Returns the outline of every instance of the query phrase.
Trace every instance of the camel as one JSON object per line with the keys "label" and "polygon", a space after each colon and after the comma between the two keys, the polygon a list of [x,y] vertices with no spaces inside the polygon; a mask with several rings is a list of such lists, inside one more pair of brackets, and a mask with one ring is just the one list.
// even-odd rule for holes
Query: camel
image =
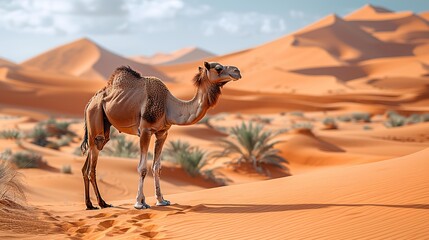
{"label": "camel", "polygon": [[204,62],[204,67],[200,67],[198,72],[193,79],[194,84],[197,88],[197,92],[191,100],[185,101],[179,99],[172,95],[164,83],[156,77],[142,77],[139,73],[128,67],[123,66],[116,69],[108,81],[106,86],[100,90],[93,96],[85,107],[84,118],[85,123],[84,128],[85,132],[81,146],[83,156],[88,152],[82,171],[85,191],[85,201],[87,210],[97,209],[91,202],[89,194],[89,182],[93,187],[100,208],[113,207],[106,203],[101,196],[96,182],[96,168],[99,153],[109,140],[110,128],[112,125],[120,132],[140,137],[140,157],[137,169],[139,180],[136,201],[134,208],[139,209],[151,208],[146,202],[143,187],[144,180],[147,173],[147,156],[149,143],[153,134],[156,138],[152,171],[154,179],[156,200],[156,206],[163,206],[170,205],[170,201],[164,199],[160,189],[161,152],[169,130],[172,125],[193,125],[203,118],[208,110],[215,106],[221,93],[221,89],[227,82],[239,80],[242,74],[236,66],[224,66],[215,62]]}

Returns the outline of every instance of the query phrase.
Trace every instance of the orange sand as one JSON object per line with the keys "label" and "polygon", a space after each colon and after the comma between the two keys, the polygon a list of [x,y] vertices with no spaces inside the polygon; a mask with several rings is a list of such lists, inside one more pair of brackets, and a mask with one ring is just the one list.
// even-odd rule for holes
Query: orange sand
{"label": "orange sand", "polygon": [[[379,7],[367,5],[342,18],[332,14],[301,30],[254,48],[208,59],[228,65],[235,65],[241,69],[243,79],[226,85],[217,107],[209,111],[210,123],[183,127],[173,126],[168,140],[180,139],[210,151],[217,150],[216,140],[227,136],[219,130],[253,119],[257,123],[269,118],[266,128],[272,130],[290,128],[294,123],[309,122],[314,125],[312,131],[292,130],[278,136],[281,143],[275,146],[288,161],[288,170],[269,169],[271,175],[262,175],[244,168],[235,169],[225,164],[229,159],[210,160],[204,169],[216,169],[216,173],[228,179],[228,186],[221,187],[200,177],[192,178],[176,165],[163,162],[161,187],[165,197],[173,202],[172,206],[140,210],[133,209],[138,177],[137,160],[101,156],[99,160],[97,173],[101,194],[114,208],[91,211],[84,210],[82,177],[80,171],[85,158],[71,154],[81,141],[77,137],[70,146],[55,150],[38,147],[26,140],[20,141],[0,139],[0,152],[7,148],[16,151],[26,149],[42,154],[47,164],[38,169],[22,169],[27,187],[28,203],[22,206],[0,199],[0,239],[63,239],[68,237],[78,239],[136,239],[141,238],[170,239],[424,239],[428,237],[429,205],[429,122],[395,128],[385,128],[385,110],[394,110],[405,115],[429,112],[429,25],[427,13],[395,12]],[[168,56],[159,55],[142,62],[170,64],[156,67],[133,61],[112,53],[87,39],[81,39],[41,54],[21,64],[0,60],[0,130],[15,128],[27,134],[37,122],[50,116],[79,117],[78,122],[69,128],[81,137],[83,108],[94,92],[105,85],[105,80],[117,65],[129,65],[147,75],[156,75],[163,79],[174,94],[183,99],[190,99],[194,93],[191,80],[202,60],[184,63],[183,56],[193,52],[183,50]],[[321,122],[324,117],[334,117],[360,111],[372,114],[372,122],[338,122],[338,129],[326,130]],[[155,203],[153,181],[150,173],[145,182],[144,190],[150,205]],[[64,174],[59,171],[66,165],[71,165],[72,174]],[[291,110],[302,112],[303,116],[290,115]],[[128,137],[136,143],[138,138]]]}

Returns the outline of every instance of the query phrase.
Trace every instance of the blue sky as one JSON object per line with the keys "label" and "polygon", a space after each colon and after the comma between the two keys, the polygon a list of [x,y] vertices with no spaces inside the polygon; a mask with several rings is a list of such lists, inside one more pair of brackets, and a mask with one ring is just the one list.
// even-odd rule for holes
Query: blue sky
{"label": "blue sky", "polygon": [[425,0],[404,1],[396,0],[363,1],[357,0],[329,0],[319,1],[301,0],[297,1],[275,0],[253,1],[237,0],[216,0],[208,1],[186,0],[41,0],[0,0],[0,57],[19,62],[59,45],[84,37],[90,38],[113,52],[126,56],[143,54],[150,55],[159,52],[170,52],[187,46],[197,46],[218,54],[223,54],[256,46],[294,31],[332,13],[344,16],[368,3],[397,11],[411,10],[417,13],[429,10],[429,1]]}

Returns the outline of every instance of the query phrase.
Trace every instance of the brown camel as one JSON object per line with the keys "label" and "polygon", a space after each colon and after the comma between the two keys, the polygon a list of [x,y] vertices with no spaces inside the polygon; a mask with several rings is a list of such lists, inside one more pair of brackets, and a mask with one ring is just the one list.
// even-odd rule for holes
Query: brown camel
{"label": "brown camel", "polygon": [[209,63],[204,61],[204,67],[199,67],[199,71],[193,79],[194,85],[198,88],[194,98],[186,102],[173,96],[165,85],[160,79],[153,77],[143,77],[129,67],[118,67],[108,81],[107,86],[97,92],[88,103],[85,109],[85,134],[81,147],[83,155],[89,150],[82,170],[85,189],[85,200],[87,209],[98,209],[93,206],[89,196],[89,182],[92,183],[100,208],[112,207],[103,200],[97,187],[96,174],[96,167],[99,152],[109,140],[110,127],[113,125],[118,131],[133,135],[140,136],[140,159],[137,170],[140,177],[137,194],[137,198],[134,207],[138,209],[145,209],[150,207],[145,201],[143,190],[143,184],[147,171],[147,156],[149,143],[152,135],[156,137],[154,156],[152,168],[155,183],[156,205],[161,206],[170,205],[169,201],[164,199],[160,187],[161,152],[169,129],[172,125],[189,125],[194,124],[203,118],[207,111],[216,104],[222,88],[228,81],[241,79],[239,68],[232,66],[224,66],[216,62]]}

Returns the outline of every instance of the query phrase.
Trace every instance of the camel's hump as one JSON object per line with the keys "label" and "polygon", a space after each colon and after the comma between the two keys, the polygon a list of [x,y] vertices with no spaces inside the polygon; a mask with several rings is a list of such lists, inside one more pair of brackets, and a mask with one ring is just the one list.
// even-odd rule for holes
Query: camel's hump
{"label": "camel's hump", "polygon": [[115,85],[123,81],[130,81],[139,80],[143,77],[138,72],[134,70],[129,66],[121,66],[115,69],[115,70],[110,77],[107,84],[109,86],[115,84]]}

